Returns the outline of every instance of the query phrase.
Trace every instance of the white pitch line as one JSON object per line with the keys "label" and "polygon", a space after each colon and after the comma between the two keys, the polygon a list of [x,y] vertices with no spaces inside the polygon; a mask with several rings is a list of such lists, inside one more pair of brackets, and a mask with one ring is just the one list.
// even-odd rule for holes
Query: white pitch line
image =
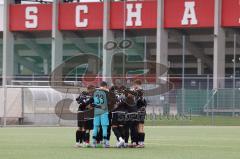
{"label": "white pitch line", "polygon": [[232,148],[230,149],[235,148],[237,147],[230,146],[226,146],[212,145],[213,146],[209,145],[185,145],[175,144],[171,144],[157,143],[149,142],[145,142],[146,147],[148,144],[153,145],[166,146],[170,146],[170,147],[174,146],[175,147],[200,147],[215,148]]}

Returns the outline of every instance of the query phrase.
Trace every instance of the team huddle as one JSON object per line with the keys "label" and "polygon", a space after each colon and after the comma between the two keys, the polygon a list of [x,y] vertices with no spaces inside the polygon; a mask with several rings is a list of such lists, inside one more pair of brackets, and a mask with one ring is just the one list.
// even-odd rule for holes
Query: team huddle
{"label": "team huddle", "polygon": [[[106,148],[110,147],[110,142],[111,130],[112,130],[117,140],[116,147],[119,148],[135,147],[140,148],[144,148],[145,133],[144,132],[144,122],[146,114],[146,108],[147,104],[144,96],[144,92],[141,86],[142,85],[140,80],[135,80],[132,87],[128,89],[124,86],[118,85],[117,84],[109,88],[106,82],[101,82],[99,88],[95,88],[92,84],[87,87],[87,91],[83,91],[76,100],[79,105],[77,118],[78,122],[78,128],[76,132],[76,147],[95,147],[100,146]],[[90,132],[92,129],[92,139],[90,143]],[[129,137],[132,140],[129,143]]]}

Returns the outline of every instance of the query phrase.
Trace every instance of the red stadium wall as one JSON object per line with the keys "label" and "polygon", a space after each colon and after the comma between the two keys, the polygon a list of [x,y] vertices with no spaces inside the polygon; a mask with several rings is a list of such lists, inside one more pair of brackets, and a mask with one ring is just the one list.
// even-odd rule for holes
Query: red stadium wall
{"label": "red stadium wall", "polygon": [[225,27],[239,27],[240,25],[240,0],[223,0],[223,4],[222,17],[222,26]]}
{"label": "red stadium wall", "polygon": [[9,26],[11,31],[42,31],[51,30],[52,28],[52,5],[48,4],[36,4],[32,5],[10,5],[10,22]]}
{"label": "red stadium wall", "polygon": [[[213,27],[214,25],[214,0],[196,0],[192,1],[180,0],[165,0],[165,4],[164,13],[165,16],[164,23],[165,28],[194,28]],[[187,23],[183,23],[185,19],[187,19]],[[194,20],[196,21],[194,23],[193,19]]]}
{"label": "red stadium wall", "polygon": [[[117,2],[111,3],[110,25],[111,29],[122,29],[125,27],[127,29],[147,29],[156,28],[157,26],[157,1],[145,1],[145,2],[138,3],[140,2],[127,2],[125,8],[123,2]],[[136,18],[132,18],[132,26],[128,26],[126,25],[124,26],[124,21],[126,21],[128,20],[127,13],[128,15],[127,8],[130,5],[128,4],[132,4],[133,8],[132,11],[136,13],[139,10],[142,24],[138,26],[136,23]],[[135,5],[139,5],[140,3],[140,6],[137,11],[137,6]],[[125,13],[124,12],[125,9]],[[125,18],[124,17],[125,14]]]}
{"label": "red stadium wall", "polygon": [[[164,13],[165,13],[164,20],[164,28],[213,28],[214,24],[214,0],[165,0]],[[140,1],[138,2],[129,2],[125,3],[121,2],[111,2],[110,27],[112,29],[156,29],[157,23],[157,1]],[[103,28],[103,3],[95,2],[90,3],[59,3],[59,30],[98,30]],[[52,29],[52,5],[48,4],[35,4],[31,5],[10,5],[10,22],[9,26],[11,31],[43,31]],[[222,19],[222,27],[240,27],[240,0],[223,0]]]}
{"label": "red stadium wall", "polygon": [[103,27],[103,3],[80,3],[82,4],[76,3],[66,3],[60,5],[59,21],[59,29],[62,30],[93,30],[102,29]]}

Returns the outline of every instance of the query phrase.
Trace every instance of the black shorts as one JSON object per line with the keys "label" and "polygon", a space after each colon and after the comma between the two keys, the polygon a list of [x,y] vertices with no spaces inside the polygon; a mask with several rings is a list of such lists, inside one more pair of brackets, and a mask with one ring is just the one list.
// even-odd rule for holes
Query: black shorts
{"label": "black shorts", "polygon": [[139,123],[144,124],[145,119],[146,115],[146,111],[138,111],[138,119]]}
{"label": "black shorts", "polygon": [[77,126],[80,127],[84,127],[85,123],[84,116],[84,111],[78,111],[77,116]]}
{"label": "black shorts", "polygon": [[84,113],[84,122],[85,120],[84,128],[87,130],[92,130],[93,128],[93,123],[94,113],[94,109],[90,109],[92,110],[86,110]]}
{"label": "black shorts", "polygon": [[126,124],[125,123],[125,119],[126,113],[122,111],[114,111],[116,112],[112,112],[112,125],[116,125],[117,126]]}
{"label": "black shorts", "polygon": [[79,111],[78,111],[77,115],[78,127],[84,127],[84,128],[89,130],[93,129],[93,122],[94,114],[94,110],[92,109],[93,110]]}
{"label": "black shorts", "polygon": [[139,121],[138,117],[138,113],[136,112],[130,112],[132,113],[127,113],[125,119],[125,121],[130,122],[135,122]]}
{"label": "black shorts", "polygon": [[85,125],[84,126],[85,130],[92,130],[93,128],[93,119],[89,119],[85,121]]}

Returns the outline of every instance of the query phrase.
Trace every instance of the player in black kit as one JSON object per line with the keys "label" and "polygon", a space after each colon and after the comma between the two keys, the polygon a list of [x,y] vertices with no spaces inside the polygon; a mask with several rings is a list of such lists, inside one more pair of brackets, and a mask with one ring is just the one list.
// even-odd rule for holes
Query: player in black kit
{"label": "player in black kit", "polygon": [[137,126],[138,136],[138,143],[137,147],[140,148],[144,148],[145,133],[144,132],[144,122],[146,114],[146,109],[147,103],[144,97],[144,92],[141,85],[142,85],[142,82],[139,80],[135,80],[133,84],[132,92],[133,91],[134,91],[136,104],[137,108],[138,116]]}
{"label": "player in black kit", "polygon": [[124,128],[125,122],[125,118],[127,110],[127,109],[126,105],[124,101],[126,97],[125,96],[125,91],[124,93],[125,87],[123,86],[116,86],[118,85],[114,86],[110,89],[112,93],[113,91],[115,95],[117,101],[114,108],[113,108],[111,112],[112,116],[112,129],[117,139],[116,147],[120,148],[123,147],[124,147],[125,141],[124,139],[125,135]]}
{"label": "player in black kit", "polygon": [[93,93],[95,89],[96,88],[92,85],[90,85],[87,87],[87,91],[83,91],[76,100],[78,102],[79,106],[78,110],[77,117],[78,128],[76,132],[76,147],[85,147],[89,146],[90,138],[90,132],[93,128],[93,118],[94,114],[93,109],[91,105],[93,102]]}

